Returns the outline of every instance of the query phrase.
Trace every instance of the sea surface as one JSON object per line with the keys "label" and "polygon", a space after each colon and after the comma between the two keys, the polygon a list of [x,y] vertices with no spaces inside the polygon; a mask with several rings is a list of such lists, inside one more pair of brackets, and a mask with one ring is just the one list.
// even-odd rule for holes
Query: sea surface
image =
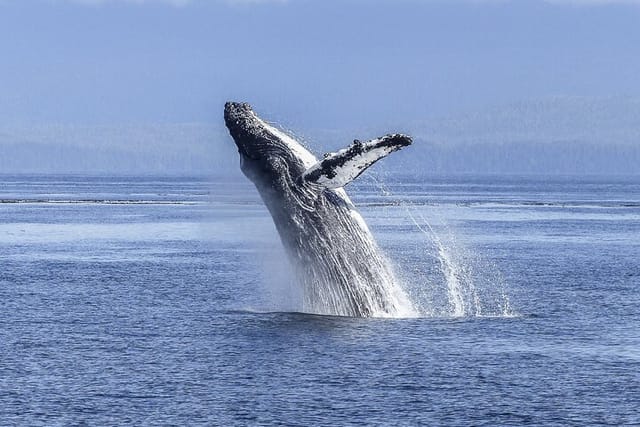
{"label": "sea surface", "polygon": [[46,176],[2,175],[0,179],[0,425],[9,425],[533,425],[640,425],[640,177],[610,177],[366,176],[347,188],[419,312],[415,318],[361,319],[301,313],[300,296],[270,218],[253,186],[244,178]]}

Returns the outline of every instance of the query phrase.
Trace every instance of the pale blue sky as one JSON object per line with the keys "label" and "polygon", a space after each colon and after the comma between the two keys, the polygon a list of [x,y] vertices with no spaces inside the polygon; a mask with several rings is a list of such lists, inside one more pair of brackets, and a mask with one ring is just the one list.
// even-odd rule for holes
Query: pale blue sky
{"label": "pale blue sky", "polygon": [[207,122],[220,119],[224,100],[250,100],[256,107],[302,126],[354,126],[379,121],[395,124],[438,115],[443,116],[526,100],[558,96],[603,97],[640,97],[640,2],[629,1],[432,1],[409,0],[365,1],[330,1],[84,0],[0,0],[0,121],[11,124],[62,122],[88,124]]}
{"label": "pale blue sky", "polygon": [[365,139],[389,132],[407,132],[415,137],[414,147],[384,162],[386,167],[433,173],[637,173],[640,162],[640,1],[585,0],[317,0],[0,0],[0,172],[175,173],[207,173],[238,170],[235,147],[224,129],[222,110],[225,100],[248,100],[262,116],[296,132],[316,154],[341,148],[354,138]]}

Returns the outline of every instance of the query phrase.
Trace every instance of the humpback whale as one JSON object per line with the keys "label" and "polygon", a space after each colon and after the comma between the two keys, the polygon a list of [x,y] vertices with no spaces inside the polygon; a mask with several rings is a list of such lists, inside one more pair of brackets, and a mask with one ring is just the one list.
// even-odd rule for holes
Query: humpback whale
{"label": "humpback whale", "polygon": [[347,195],[343,187],[357,177],[367,168],[383,157],[413,143],[409,136],[401,134],[390,134],[365,142],[356,140],[347,148],[326,155],[320,160],[292,137],[257,116],[248,103],[226,102],[224,112],[225,123],[238,149],[241,170],[255,185],[272,218],[291,264],[303,288],[303,310],[311,313],[361,317],[392,317],[410,315],[415,313],[409,299],[394,276],[391,266],[376,243],[367,225]]}

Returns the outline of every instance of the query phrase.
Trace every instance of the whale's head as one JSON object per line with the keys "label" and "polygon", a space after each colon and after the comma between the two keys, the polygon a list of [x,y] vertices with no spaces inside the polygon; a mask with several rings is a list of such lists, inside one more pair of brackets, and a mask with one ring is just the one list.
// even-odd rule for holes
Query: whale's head
{"label": "whale's head", "polygon": [[242,171],[256,186],[265,200],[270,200],[277,194],[283,195],[286,199],[300,202],[316,200],[316,196],[326,193],[325,190],[340,189],[356,178],[365,170],[380,159],[412,143],[412,138],[403,134],[390,134],[364,142],[357,140],[348,148],[326,154],[320,162],[304,147],[290,136],[259,118],[248,103],[226,102],[224,116],[226,125],[239,151]]}
{"label": "whale's head", "polygon": [[258,186],[270,185],[271,187],[293,182],[303,174],[316,160],[314,156],[300,144],[288,135],[257,117],[248,103],[226,102],[224,113],[225,123],[238,149],[243,173]]}

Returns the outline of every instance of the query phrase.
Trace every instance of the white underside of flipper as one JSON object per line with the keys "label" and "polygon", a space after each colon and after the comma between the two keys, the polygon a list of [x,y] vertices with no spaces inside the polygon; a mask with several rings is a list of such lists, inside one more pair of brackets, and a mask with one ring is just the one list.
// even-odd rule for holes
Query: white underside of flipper
{"label": "white underside of flipper", "polygon": [[411,139],[407,136],[399,134],[388,135],[365,142],[356,141],[349,147],[327,155],[324,159],[308,168],[303,177],[304,181],[315,183],[332,189],[343,187],[354,179],[375,162],[391,153],[411,144]]}

